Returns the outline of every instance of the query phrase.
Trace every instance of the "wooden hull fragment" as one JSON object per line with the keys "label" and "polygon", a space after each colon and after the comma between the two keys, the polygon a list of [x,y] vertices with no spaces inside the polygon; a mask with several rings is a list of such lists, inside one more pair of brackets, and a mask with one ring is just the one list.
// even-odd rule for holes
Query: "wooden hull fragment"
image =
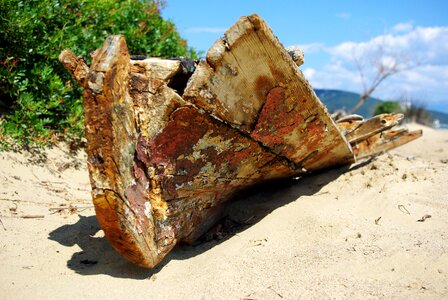
{"label": "wooden hull fragment", "polygon": [[[84,100],[88,161],[93,200],[98,220],[112,246],[127,259],[141,266],[152,268],[179,242],[192,242],[219,219],[226,202],[241,190],[266,181],[301,175],[310,171],[353,162],[359,157],[363,157],[404,142],[410,136],[388,132],[378,137],[380,132],[393,127],[380,122],[356,120],[356,126],[334,122],[294,62],[261,18],[253,15],[242,18],[233,26],[209,50],[206,60],[199,63],[191,76],[179,62],[156,59],[131,59],[123,36],[110,36],[95,53],[90,67],[80,58],[67,51],[61,53],[60,60],[84,88]],[[186,87],[177,80],[189,79]]]}
{"label": "wooden hull fragment", "polygon": [[362,159],[374,156],[382,153],[410,142],[422,136],[422,130],[418,130],[409,132],[404,129],[402,130],[395,130],[385,131],[372,136],[361,142],[353,146],[354,152],[357,160]]}
{"label": "wooden hull fragment", "polygon": [[338,126],[343,134],[346,138],[349,143],[353,144],[366,139],[378,133],[389,129],[399,124],[403,120],[404,116],[403,114],[395,113],[385,114],[378,115],[367,120],[348,120],[338,121]]}

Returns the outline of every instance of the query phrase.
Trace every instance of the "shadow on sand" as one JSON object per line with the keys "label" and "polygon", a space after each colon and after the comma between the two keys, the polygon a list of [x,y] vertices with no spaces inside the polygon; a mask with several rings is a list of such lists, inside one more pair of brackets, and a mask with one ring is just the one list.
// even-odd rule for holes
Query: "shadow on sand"
{"label": "shadow on sand", "polygon": [[[67,263],[68,267],[78,273],[84,275],[106,274],[114,277],[140,279],[146,279],[157,273],[171,260],[182,260],[198,255],[258,222],[274,210],[293,201],[300,201],[300,196],[308,196],[317,194],[323,186],[333,181],[349,170],[348,166],[314,174],[297,180],[291,179],[274,182],[248,190],[238,196],[230,203],[223,221],[219,224],[220,232],[217,240],[213,229],[206,235],[206,239],[202,238],[194,245],[180,245],[173,249],[158,266],[150,270],[138,267],[127,261],[112,248],[105,237],[94,237],[101,229],[95,216],[79,216],[80,218],[75,224],[65,225],[56,229],[49,234],[49,239],[56,241],[65,246],[71,247],[77,244],[83,251],[74,253]],[[368,161],[351,168],[350,170],[361,167],[370,162]]]}

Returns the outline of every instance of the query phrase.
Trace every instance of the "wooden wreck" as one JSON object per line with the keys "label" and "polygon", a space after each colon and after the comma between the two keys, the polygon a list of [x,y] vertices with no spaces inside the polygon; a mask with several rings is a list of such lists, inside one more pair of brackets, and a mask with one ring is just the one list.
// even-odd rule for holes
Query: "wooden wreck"
{"label": "wooden wreck", "polygon": [[110,36],[102,47],[93,53],[90,68],[82,58],[66,50],[61,53],[60,60],[84,88],[84,101],[88,162],[94,204],[98,220],[112,246],[127,259],[141,266],[151,268],[158,264],[178,242],[193,242],[220,218],[225,203],[241,190],[269,180],[303,175],[316,170],[355,162],[357,158],[368,157],[410,141],[420,136],[421,131],[391,130],[404,116],[396,114],[383,115],[367,120],[354,116],[335,122],[315,94],[289,53],[282,46],[263,20],[255,14],[239,19],[208,51],[206,59],[187,69],[182,61],[153,58],[135,59],[129,55],[124,36]]}

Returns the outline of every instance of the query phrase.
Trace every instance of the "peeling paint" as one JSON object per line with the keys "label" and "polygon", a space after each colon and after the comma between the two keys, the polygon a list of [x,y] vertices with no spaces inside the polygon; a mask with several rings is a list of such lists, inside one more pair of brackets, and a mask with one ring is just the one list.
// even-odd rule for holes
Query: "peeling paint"
{"label": "peeling paint", "polygon": [[[93,199],[98,220],[113,247],[131,261],[145,267],[155,267],[178,242],[191,242],[211,226],[222,214],[225,202],[243,189],[274,179],[292,177],[331,166],[350,163],[359,158],[378,153],[417,138],[422,132],[390,131],[378,134],[395,124],[399,116],[384,115],[375,120],[348,119],[336,125],[297,67],[261,18],[253,15],[241,19],[226,32],[226,39],[217,41],[207,54],[207,61],[200,62],[189,81],[182,97],[171,89],[167,77],[172,78],[180,69],[177,62],[160,60],[153,62],[131,61],[123,36],[110,36],[101,48],[96,51],[89,70],[75,56],[67,52],[60,59],[85,88],[83,104],[85,113],[88,163]],[[160,65],[169,68],[156,70]]]}

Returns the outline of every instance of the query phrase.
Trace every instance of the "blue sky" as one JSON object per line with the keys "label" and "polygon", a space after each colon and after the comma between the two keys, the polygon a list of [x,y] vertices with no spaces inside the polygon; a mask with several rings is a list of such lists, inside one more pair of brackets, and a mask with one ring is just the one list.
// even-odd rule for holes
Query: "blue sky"
{"label": "blue sky", "polygon": [[386,61],[401,60],[406,63],[415,62],[417,66],[398,74],[384,82],[373,95],[385,99],[408,99],[425,103],[427,108],[448,112],[448,1],[381,1],[270,1],[228,0],[224,1],[166,0],[166,5],[162,12],[163,17],[173,21],[181,34],[191,46],[205,53],[215,40],[221,36],[240,16],[257,13],[267,22],[284,46],[299,45],[305,50],[305,63],[301,68],[307,78],[315,88],[325,88],[340,89],[358,92],[362,92],[362,83],[353,56],[360,57],[360,61],[366,62],[365,71],[368,80],[370,70],[368,57],[374,56],[371,49],[377,49],[380,43],[384,50],[383,55]]}

